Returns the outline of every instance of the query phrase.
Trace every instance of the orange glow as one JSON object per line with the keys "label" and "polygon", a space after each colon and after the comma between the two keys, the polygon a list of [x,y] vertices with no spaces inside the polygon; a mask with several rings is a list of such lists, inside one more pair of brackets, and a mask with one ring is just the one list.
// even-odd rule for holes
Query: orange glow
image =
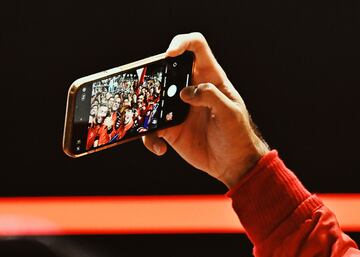
{"label": "orange glow", "polygon": [[[161,233],[241,233],[245,232],[232,208],[230,199],[222,195],[191,195],[189,196],[168,196],[84,197],[42,197],[0,198],[0,236],[13,235],[51,235],[74,234],[138,234]],[[336,213],[339,223],[345,231],[360,231],[360,194],[324,194],[319,196],[332,211]]]}

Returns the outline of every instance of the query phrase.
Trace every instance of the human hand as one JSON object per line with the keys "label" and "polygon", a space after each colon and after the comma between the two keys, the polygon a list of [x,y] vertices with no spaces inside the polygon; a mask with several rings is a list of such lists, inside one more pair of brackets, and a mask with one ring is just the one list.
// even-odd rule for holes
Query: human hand
{"label": "human hand", "polygon": [[253,167],[259,159],[269,151],[267,144],[260,138],[252,125],[251,120],[243,100],[231,83],[223,70],[216,60],[203,35],[199,33],[180,34],[173,38],[166,53],[170,58],[181,54],[187,50],[192,51],[195,55],[192,86],[188,86],[180,92],[180,96],[183,101],[191,105],[188,117],[182,124],[146,135],[142,138],[145,146],[151,151],[158,155],[163,155],[167,150],[167,142],[182,158],[195,167],[207,173],[221,181],[229,188],[235,185],[247,171]]}

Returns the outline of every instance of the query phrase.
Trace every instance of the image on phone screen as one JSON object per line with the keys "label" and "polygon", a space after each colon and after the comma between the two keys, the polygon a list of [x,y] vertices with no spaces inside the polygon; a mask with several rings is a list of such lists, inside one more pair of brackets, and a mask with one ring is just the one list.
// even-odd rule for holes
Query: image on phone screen
{"label": "image on phone screen", "polygon": [[73,126],[73,135],[72,139],[73,149],[75,153],[81,153],[86,152],[116,143],[137,137],[151,131],[173,125],[183,121],[186,116],[189,107],[179,98],[179,93],[182,88],[188,86],[191,81],[192,63],[192,59],[186,63],[186,56],[181,56],[176,58],[168,58],[124,71],[93,81],[86,83],[80,87],[76,96],[76,105]]}

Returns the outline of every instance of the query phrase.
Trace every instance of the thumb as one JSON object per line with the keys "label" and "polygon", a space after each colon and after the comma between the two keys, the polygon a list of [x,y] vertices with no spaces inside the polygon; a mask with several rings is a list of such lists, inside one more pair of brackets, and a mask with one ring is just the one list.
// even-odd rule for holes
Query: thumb
{"label": "thumb", "polygon": [[225,95],[214,85],[210,83],[204,83],[197,86],[190,86],[186,87],[180,92],[180,96],[183,101],[193,106],[202,107],[206,107],[211,109],[212,114],[216,115],[221,113],[231,108],[232,102],[229,98]]}

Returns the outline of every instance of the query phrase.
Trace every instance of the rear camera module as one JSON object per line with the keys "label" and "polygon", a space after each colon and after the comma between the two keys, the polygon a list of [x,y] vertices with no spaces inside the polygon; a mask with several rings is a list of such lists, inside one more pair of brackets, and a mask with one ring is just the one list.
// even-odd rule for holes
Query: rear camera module
{"label": "rear camera module", "polygon": [[177,90],[177,86],[173,84],[173,85],[170,86],[167,91],[167,95],[170,97],[172,97],[176,94]]}

